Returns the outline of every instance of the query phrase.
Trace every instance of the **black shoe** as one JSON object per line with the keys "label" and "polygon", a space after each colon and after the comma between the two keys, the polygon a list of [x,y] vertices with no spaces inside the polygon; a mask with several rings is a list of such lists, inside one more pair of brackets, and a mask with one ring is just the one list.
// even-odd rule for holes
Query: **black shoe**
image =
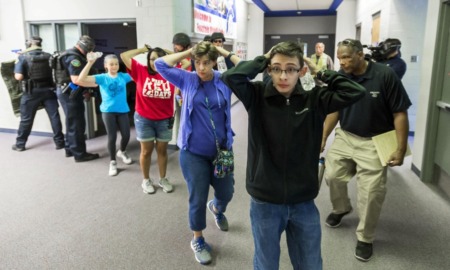
{"label": "black shoe", "polygon": [[341,214],[337,214],[331,213],[327,218],[325,224],[329,227],[335,228],[340,226],[342,218],[346,215],[352,212],[352,208],[351,210],[345,212]]}
{"label": "black shoe", "polygon": [[67,149],[65,151],[65,157],[72,157],[73,155],[71,151]]}
{"label": "black shoe", "polygon": [[355,251],[355,257],[359,260],[365,262],[369,261],[371,258],[373,254],[373,244],[371,243],[366,243],[361,241],[357,241],[357,243]]}
{"label": "black shoe", "polygon": [[19,151],[19,152],[24,151],[26,150],[24,146],[19,146],[15,144],[12,145],[12,150]]}
{"label": "black shoe", "polygon": [[55,146],[56,150],[59,150],[65,148],[65,144],[64,143],[62,144],[56,144],[56,148]]}
{"label": "black shoe", "polygon": [[75,158],[75,162],[84,162],[94,160],[98,158],[99,158],[99,154],[86,153],[79,158]]}

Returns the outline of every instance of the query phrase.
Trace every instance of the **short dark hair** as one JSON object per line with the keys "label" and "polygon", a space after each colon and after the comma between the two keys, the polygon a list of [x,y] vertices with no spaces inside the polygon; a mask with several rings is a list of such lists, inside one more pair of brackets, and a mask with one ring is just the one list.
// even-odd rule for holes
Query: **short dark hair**
{"label": "short dark hair", "polygon": [[173,36],[173,40],[172,42],[173,44],[182,46],[185,48],[189,47],[191,45],[191,41],[189,36],[187,34],[183,33],[178,33]]}
{"label": "short dark hair", "polygon": [[77,43],[78,46],[86,53],[91,52],[94,50],[95,46],[95,40],[90,37],[86,35],[84,35],[80,37]]}
{"label": "short dark hair", "polygon": [[303,51],[301,47],[298,43],[290,41],[285,41],[287,42],[281,42],[277,44],[272,48],[270,56],[270,61],[274,56],[276,54],[281,54],[290,57],[297,57],[299,61],[300,67],[303,67],[304,63],[303,55]]}
{"label": "short dark hair", "polygon": [[32,46],[33,45],[37,46],[41,46],[42,42],[42,38],[38,36],[34,36],[30,37],[30,38],[26,40],[26,47],[28,48]]}
{"label": "short dark hair", "polygon": [[359,40],[351,39],[346,39],[338,43],[338,47],[342,46],[351,47],[353,52],[358,52],[363,51],[363,46]]}

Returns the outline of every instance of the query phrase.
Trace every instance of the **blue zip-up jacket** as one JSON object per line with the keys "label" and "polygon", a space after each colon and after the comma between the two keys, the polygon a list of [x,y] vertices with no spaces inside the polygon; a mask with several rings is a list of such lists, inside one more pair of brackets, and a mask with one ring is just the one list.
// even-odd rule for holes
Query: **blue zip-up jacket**
{"label": "blue zip-up jacket", "polygon": [[310,91],[304,91],[299,81],[289,99],[279,93],[271,83],[249,81],[267,68],[269,61],[266,57],[260,56],[251,61],[242,61],[235,67],[222,74],[222,78],[242,102],[248,113],[248,142],[246,188],[248,193],[253,197],[259,200],[276,204],[292,204],[304,202],[314,199],[317,195],[319,187],[318,174],[318,167],[324,120],[327,114],[337,111],[356,102],[365,95],[364,87],[340,74],[333,71],[324,71],[327,78],[328,87],[316,87]]}
{"label": "blue zip-up jacket", "polygon": [[[174,68],[168,65],[164,61],[162,58],[158,58],[155,62],[155,68],[163,77],[181,90],[183,99],[180,121],[181,119],[179,134],[177,140],[177,144],[180,149],[188,150],[189,146],[188,144],[190,135],[192,134],[192,125],[190,117],[193,110],[193,99],[199,88],[200,84],[200,80],[198,76],[195,72],[190,72],[182,69]],[[230,110],[231,104],[231,97],[232,93],[231,89],[220,80],[221,75],[218,71],[214,71],[214,84],[218,91],[220,91],[226,102],[226,119],[227,149],[230,150],[233,143],[233,132],[231,126],[231,114]]]}

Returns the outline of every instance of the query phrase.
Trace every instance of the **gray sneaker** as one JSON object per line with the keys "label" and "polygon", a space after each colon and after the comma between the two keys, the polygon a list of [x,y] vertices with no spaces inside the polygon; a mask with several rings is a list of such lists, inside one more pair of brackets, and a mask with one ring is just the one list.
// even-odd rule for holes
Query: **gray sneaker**
{"label": "gray sneaker", "polygon": [[161,178],[159,182],[159,186],[162,187],[163,191],[167,193],[169,193],[173,191],[173,187],[172,185],[166,177],[162,178]]}
{"label": "gray sneaker", "polygon": [[227,219],[223,213],[219,213],[215,212],[213,202],[213,200],[210,200],[207,204],[207,206],[208,210],[212,213],[215,219],[216,226],[221,230],[224,231],[228,231],[228,223]]}
{"label": "gray sneaker", "polygon": [[205,265],[211,263],[212,258],[211,260],[210,248],[208,244],[205,241],[204,237],[200,236],[202,237],[194,238],[191,241],[191,248],[194,252],[195,256],[195,258],[200,264]]}
{"label": "gray sneaker", "polygon": [[155,191],[152,180],[146,179],[144,179],[141,186],[142,186],[143,190],[144,193],[151,194],[155,193]]}

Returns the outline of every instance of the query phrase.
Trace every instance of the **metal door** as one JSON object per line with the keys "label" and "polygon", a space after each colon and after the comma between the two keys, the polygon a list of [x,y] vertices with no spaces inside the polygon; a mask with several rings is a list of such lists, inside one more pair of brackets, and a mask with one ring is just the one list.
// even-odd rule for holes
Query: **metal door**
{"label": "metal door", "polygon": [[433,83],[431,88],[430,97],[431,104],[429,113],[424,155],[421,179],[427,182],[433,182],[439,186],[449,197],[450,195],[450,0],[442,0],[438,30],[437,43],[434,60],[434,66],[432,78]]}
{"label": "metal door", "polygon": [[437,167],[438,184],[444,188],[450,185],[448,177],[450,174],[450,30],[448,25],[447,28],[447,35],[446,46],[445,68],[443,71],[442,93],[440,99],[436,103],[439,109],[438,116],[438,120],[436,144],[434,161]]}

